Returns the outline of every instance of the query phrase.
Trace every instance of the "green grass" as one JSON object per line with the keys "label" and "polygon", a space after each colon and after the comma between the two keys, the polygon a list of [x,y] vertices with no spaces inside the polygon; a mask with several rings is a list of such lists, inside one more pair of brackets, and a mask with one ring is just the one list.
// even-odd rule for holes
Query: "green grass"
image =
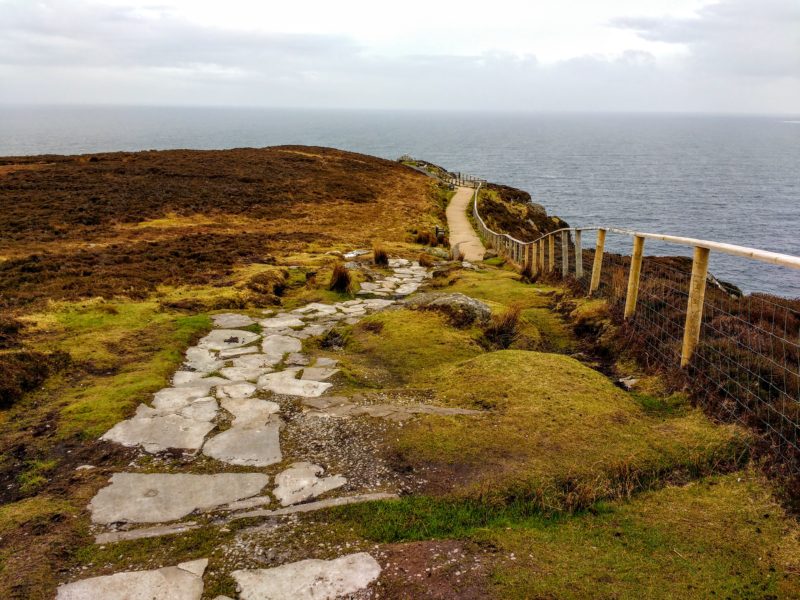
{"label": "green grass", "polygon": [[425,379],[425,373],[441,365],[464,360],[475,356],[482,351],[476,340],[478,333],[471,330],[462,330],[451,327],[441,315],[431,312],[403,310],[378,313],[365,319],[351,330],[342,364],[356,381],[369,385],[396,386],[411,384]]}
{"label": "green grass", "polygon": [[26,462],[25,469],[17,476],[17,480],[20,486],[20,492],[24,495],[31,495],[46,484],[48,480],[47,474],[56,468],[58,461],[54,459],[48,460],[31,460]]}
{"label": "green grass", "polygon": [[648,412],[630,395],[615,387],[606,377],[563,355],[511,350],[483,354],[472,359],[425,372],[440,404],[486,410],[484,417],[431,417],[411,423],[398,435],[397,450],[414,465],[427,465],[453,474],[450,484],[453,494],[504,502],[518,497],[536,501],[542,510],[572,510],[586,507],[600,499],[624,496],[656,484],[674,472],[696,476],[711,471],[719,465],[734,464],[746,457],[747,436],[735,426],[714,425],[695,409],[656,415]]}

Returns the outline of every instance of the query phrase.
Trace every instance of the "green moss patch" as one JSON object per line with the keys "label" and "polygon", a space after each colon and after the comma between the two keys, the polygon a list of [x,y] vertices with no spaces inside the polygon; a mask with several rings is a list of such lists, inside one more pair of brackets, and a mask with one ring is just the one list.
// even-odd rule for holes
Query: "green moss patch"
{"label": "green moss patch", "polygon": [[600,499],[628,495],[677,473],[697,476],[718,466],[736,464],[746,456],[746,435],[736,427],[713,425],[698,411],[687,408],[685,412],[668,411],[663,414],[648,412],[630,395],[615,387],[606,377],[565,356],[525,351],[512,350],[489,353],[426,373],[440,403],[486,411],[483,417],[431,417],[411,423],[403,430],[396,443],[398,452],[413,465],[441,471],[442,489],[448,493],[503,502],[516,498],[531,500],[544,510],[573,510],[587,506]]}

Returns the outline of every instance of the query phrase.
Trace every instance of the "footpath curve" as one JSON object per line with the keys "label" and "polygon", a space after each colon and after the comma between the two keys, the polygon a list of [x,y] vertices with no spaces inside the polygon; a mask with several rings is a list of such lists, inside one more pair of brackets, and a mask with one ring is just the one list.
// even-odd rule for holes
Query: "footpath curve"
{"label": "footpath curve", "polygon": [[459,251],[464,259],[471,262],[478,262],[483,260],[486,250],[473,228],[467,217],[466,212],[473,195],[474,189],[470,187],[458,187],[446,210],[446,214],[449,230],[450,247],[455,251]]}

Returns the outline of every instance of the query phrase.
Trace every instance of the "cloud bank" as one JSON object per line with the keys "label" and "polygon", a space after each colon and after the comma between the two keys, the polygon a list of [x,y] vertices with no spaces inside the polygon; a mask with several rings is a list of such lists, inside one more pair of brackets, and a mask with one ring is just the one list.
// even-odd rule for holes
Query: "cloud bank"
{"label": "cloud bank", "polygon": [[662,56],[636,49],[609,56],[588,53],[551,63],[541,63],[534,54],[522,55],[499,50],[472,55],[424,54],[382,55],[363,42],[343,34],[287,33],[217,27],[192,21],[167,8],[74,1],[0,0],[0,103],[58,103],[265,106],[279,107],[619,111],[671,111],[793,113],[800,104],[800,5],[794,0],[727,0],[701,8],[693,17],[661,18],[626,17],[609,20],[608,28],[676,50]]}

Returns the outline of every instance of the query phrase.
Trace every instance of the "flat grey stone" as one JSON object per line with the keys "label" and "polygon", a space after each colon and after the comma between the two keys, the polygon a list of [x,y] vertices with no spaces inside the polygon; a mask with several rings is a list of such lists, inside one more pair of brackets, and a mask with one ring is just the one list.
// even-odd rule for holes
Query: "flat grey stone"
{"label": "flat grey stone", "polygon": [[172,382],[174,386],[180,386],[191,383],[204,377],[205,377],[206,373],[198,371],[182,371],[178,370],[173,375]]}
{"label": "flat grey stone", "polygon": [[406,267],[411,264],[409,260],[400,258],[396,258],[388,260],[388,266],[392,268]]}
{"label": "flat grey stone", "polygon": [[307,365],[311,362],[307,355],[300,353],[292,353],[286,357],[285,362],[288,365],[295,365],[302,366]]}
{"label": "flat grey stone", "polygon": [[331,305],[320,303],[313,303],[307,304],[307,308],[311,308],[314,311],[321,313],[332,314],[336,312],[336,308]]}
{"label": "flat grey stone", "polygon": [[[210,388],[217,385],[229,383],[229,381],[221,378],[203,378],[189,385],[173,388],[166,388],[154,393],[153,406],[158,409],[177,411],[188,405],[194,400],[208,395]],[[196,385],[193,384],[203,382],[202,384]]]}
{"label": "flat grey stone", "polygon": [[341,396],[326,396],[324,397],[302,399],[302,404],[305,406],[316,409],[327,409],[335,406],[339,406],[351,404],[348,398]]}
{"label": "flat grey stone", "polygon": [[259,352],[259,348],[255,346],[246,346],[244,347],[222,350],[218,354],[218,358],[226,360]]}
{"label": "flat grey stone", "polygon": [[280,408],[277,403],[254,398],[248,398],[238,397],[224,399],[221,403],[223,408],[234,416],[232,427],[262,426],[269,421],[270,415],[278,413]]}
{"label": "flat grey stone", "polygon": [[323,381],[328,379],[340,371],[338,370],[340,369],[320,367],[306,367],[303,371],[301,379],[306,380]]}
{"label": "flat grey stone", "polygon": [[359,305],[363,303],[363,300],[359,299],[352,299],[354,300],[349,300],[341,303],[342,306],[354,306]]}
{"label": "flat grey stone", "polygon": [[296,376],[300,369],[298,368],[291,368],[281,372],[267,374],[258,379],[258,388],[271,391],[276,394],[279,394],[304,397],[316,397],[320,396],[332,386],[333,384],[315,381],[297,379]]}
{"label": "flat grey stone", "polygon": [[195,511],[207,511],[222,505],[258,494],[270,480],[266,475],[258,473],[224,473],[209,475],[181,474],[166,474],[118,473],[113,475],[108,486],[100,489],[88,506],[94,523],[106,524],[118,522],[149,523],[159,523],[180,519]]}
{"label": "flat grey stone", "polygon": [[364,304],[368,309],[373,310],[379,310],[388,307],[396,302],[393,300],[389,300],[378,298],[372,298],[364,300]]}
{"label": "flat grey stone", "polygon": [[247,331],[231,329],[219,329],[211,332],[201,339],[197,346],[211,350],[223,350],[241,347],[259,340],[261,336],[255,333]]}
{"label": "flat grey stone", "polygon": [[324,478],[319,476],[325,471],[322,467],[308,462],[299,462],[293,464],[287,469],[276,476],[275,481],[276,486],[273,493],[283,506],[295,504],[309,500],[326,492],[340,487],[346,484],[347,479],[340,475],[336,475]]}
{"label": "flat grey stone", "polygon": [[234,367],[249,369],[270,369],[281,360],[271,356],[259,353],[250,355],[238,357],[232,360],[231,362]]}
{"label": "flat grey stone", "polygon": [[230,380],[238,382],[243,381],[255,381],[262,375],[272,370],[270,369],[234,367],[225,367],[219,370],[220,374]]}
{"label": "flat grey stone", "polygon": [[157,453],[173,448],[196,451],[202,446],[206,436],[215,426],[210,422],[189,418],[176,414],[169,414],[164,416],[146,417],[136,417],[118,423],[102,436],[101,440],[110,441],[128,447],[140,446],[149,453]]}
{"label": "flat grey stone", "polygon": [[399,498],[399,495],[393,493],[377,492],[344,497],[340,497],[299,504],[272,510],[266,509],[257,509],[231,515],[228,519],[229,522],[237,519],[259,517],[274,517],[291,515],[301,513],[312,512],[332,507],[348,505],[366,502],[395,499]]}
{"label": "flat grey stone", "polygon": [[279,418],[260,425],[250,424],[245,427],[234,426],[207,441],[203,448],[203,453],[207,456],[228,464],[244,466],[262,467],[281,462],[282,458],[279,441],[280,423]]}
{"label": "flat grey stone", "polygon": [[293,337],[275,334],[265,337],[262,343],[262,349],[263,353],[271,357],[276,358],[278,363],[287,354],[301,351],[302,347],[301,341]]}
{"label": "flat grey stone", "polygon": [[331,600],[355,593],[366,588],[380,576],[381,568],[375,559],[367,553],[357,553],[330,560],[309,559],[268,569],[237,570],[230,573],[236,582],[240,600]]}
{"label": "flat grey stone", "polygon": [[216,327],[223,328],[236,328],[247,327],[255,324],[257,322],[246,315],[234,313],[222,313],[224,314],[213,315],[212,318]]}
{"label": "flat grey stone", "polygon": [[218,386],[216,390],[217,397],[221,400],[231,398],[248,398],[254,395],[257,390],[257,388],[255,384],[245,381],[238,381],[235,383],[231,383],[226,385]]}
{"label": "flat grey stone", "polygon": [[304,326],[304,322],[295,316],[288,315],[284,316],[279,316],[261,320],[259,323],[262,328],[269,329],[291,328]]}
{"label": "flat grey stone", "polygon": [[215,354],[205,348],[193,347],[186,350],[185,365],[190,369],[204,373],[209,373],[215,371],[224,365],[223,361],[217,359]]}
{"label": "flat grey stone", "polygon": [[203,575],[208,563],[208,559],[201,559],[155,570],[124,572],[86,579],[59,586],[55,600],[200,600],[203,592]]}
{"label": "flat grey stone", "polygon": [[168,525],[162,525],[151,527],[145,527],[128,530],[124,530],[100,533],[95,536],[95,544],[99,545],[117,542],[179,534],[197,529],[201,526],[193,521],[189,521]]}
{"label": "flat grey stone", "polygon": [[333,367],[338,364],[338,360],[325,357],[318,357],[313,365],[316,367]]}
{"label": "flat grey stone", "polygon": [[485,303],[460,293],[424,293],[416,296],[403,302],[403,305],[415,310],[429,310],[438,312],[446,316],[453,325],[464,326],[474,323],[487,323],[491,316],[491,309]]}

